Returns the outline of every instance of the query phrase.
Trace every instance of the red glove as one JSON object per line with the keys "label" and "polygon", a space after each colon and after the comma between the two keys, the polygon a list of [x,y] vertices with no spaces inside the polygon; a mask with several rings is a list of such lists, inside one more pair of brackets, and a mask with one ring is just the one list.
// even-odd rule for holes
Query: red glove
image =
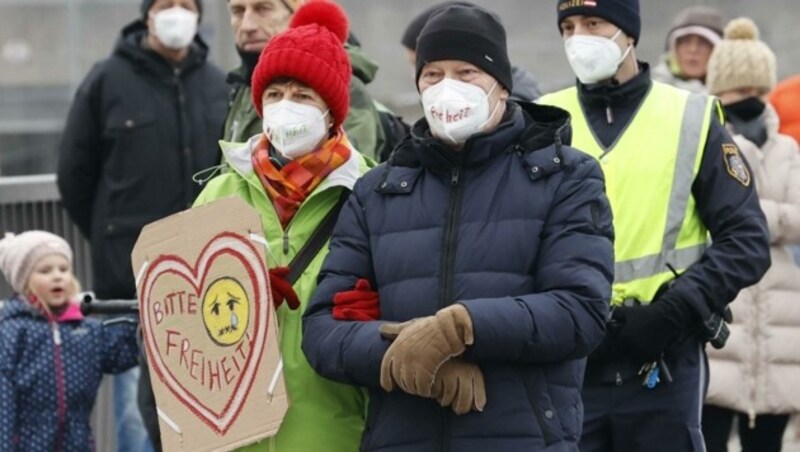
{"label": "red glove", "polygon": [[364,321],[377,320],[380,318],[379,297],[378,293],[372,290],[369,281],[365,279],[358,279],[354,289],[349,291],[340,292],[334,295],[333,318],[337,320],[347,320]]}
{"label": "red glove", "polygon": [[288,267],[276,267],[268,270],[273,301],[276,311],[285,300],[290,309],[295,310],[299,308],[300,302],[298,297],[292,286],[285,278],[289,274],[290,270]]}

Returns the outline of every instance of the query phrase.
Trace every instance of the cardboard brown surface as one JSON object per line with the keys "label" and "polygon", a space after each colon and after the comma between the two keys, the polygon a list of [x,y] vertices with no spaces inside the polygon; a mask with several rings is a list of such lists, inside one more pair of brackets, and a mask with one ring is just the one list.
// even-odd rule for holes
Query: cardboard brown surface
{"label": "cardboard brown surface", "polygon": [[143,341],[158,409],[163,451],[206,451],[229,450],[275,435],[288,408],[288,401],[281,368],[277,323],[271,298],[263,243],[258,240],[263,234],[259,214],[239,198],[231,197],[176,214],[148,225],[143,229],[131,256],[136,277]]}

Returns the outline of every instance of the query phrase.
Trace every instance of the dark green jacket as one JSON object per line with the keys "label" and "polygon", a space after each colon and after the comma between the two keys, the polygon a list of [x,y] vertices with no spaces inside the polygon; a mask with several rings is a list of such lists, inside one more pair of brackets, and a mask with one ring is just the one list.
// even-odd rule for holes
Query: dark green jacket
{"label": "dark green jacket", "polygon": [[[354,76],[351,81],[350,94],[350,109],[344,125],[345,130],[350,141],[357,150],[364,155],[375,160],[384,145],[385,139],[378,112],[372,97],[365,86],[373,80],[378,69],[377,64],[362,53],[360,47],[345,45],[352,62]],[[253,107],[249,82],[243,78],[242,68],[238,68],[229,74],[229,81],[233,81],[235,85],[232,95],[222,140],[230,142],[244,142],[253,136],[262,132],[262,121]]]}

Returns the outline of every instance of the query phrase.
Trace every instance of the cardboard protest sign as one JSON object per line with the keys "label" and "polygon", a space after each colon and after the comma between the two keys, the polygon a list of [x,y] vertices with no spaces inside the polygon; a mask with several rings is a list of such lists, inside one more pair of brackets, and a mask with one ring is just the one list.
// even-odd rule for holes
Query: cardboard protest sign
{"label": "cardboard protest sign", "polygon": [[260,218],[256,211],[239,198],[226,198],[166,218],[146,226],[139,237],[132,255],[138,294],[143,341],[158,409],[162,446],[165,451],[198,451],[229,450],[275,435],[289,406],[283,379],[276,318],[270,293]]}

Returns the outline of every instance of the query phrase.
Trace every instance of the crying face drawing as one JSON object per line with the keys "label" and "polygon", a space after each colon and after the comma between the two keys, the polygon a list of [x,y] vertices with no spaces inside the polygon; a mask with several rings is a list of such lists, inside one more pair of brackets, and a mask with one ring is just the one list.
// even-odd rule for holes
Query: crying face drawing
{"label": "crying face drawing", "polygon": [[228,277],[224,277],[215,281],[209,286],[203,298],[202,314],[205,327],[211,339],[218,345],[227,346],[233,345],[239,342],[246,332],[249,320],[250,310],[250,302],[244,289],[238,281]]}

